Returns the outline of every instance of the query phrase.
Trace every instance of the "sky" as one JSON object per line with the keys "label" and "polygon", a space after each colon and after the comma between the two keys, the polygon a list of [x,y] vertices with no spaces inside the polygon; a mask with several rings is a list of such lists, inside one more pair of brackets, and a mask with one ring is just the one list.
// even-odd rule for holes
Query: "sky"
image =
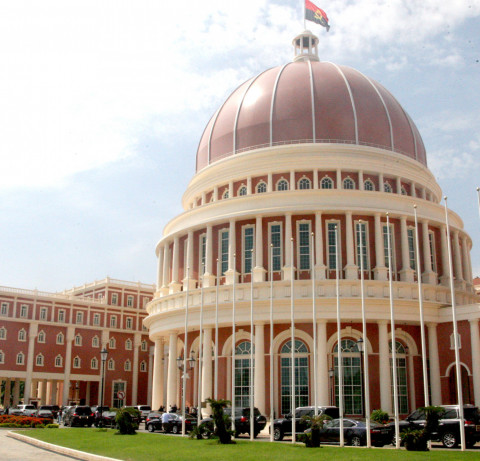
{"label": "sky", "polygon": [[[304,29],[302,0],[204,0],[200,2],[69,0],[3,0],[0,5],[0,285],[54,292],[107,277],[154,284],[156,277],[155,247],[167,222],[181,212],[181,197],[194,173],[197,144],[209,118],[239,84],[266,69],[292,60],[292,38]],[[474,275],[480,275],[480,221],[476,189],[480,182],[480,0],[316,0],[316,4],[328,13],[331,31],[310,22],[306,27],[319,36],[319,59],[353,67],[383,84],[392,92],[417,124],[427,149],[428,164],[448,198],[449,206],[461,216],[474,244],[472,255]]]}

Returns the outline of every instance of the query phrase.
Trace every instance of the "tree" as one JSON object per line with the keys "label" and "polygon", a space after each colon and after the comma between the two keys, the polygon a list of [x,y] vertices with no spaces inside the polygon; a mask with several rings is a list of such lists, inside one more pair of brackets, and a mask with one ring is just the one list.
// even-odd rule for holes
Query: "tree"
{"label": "tree", "polygon": [[228,444],[235,443],[232,439],[232,431],[227,429],[225,421],[224,412],[224,408],[228,406],[231,402],[227,400],[221,399],[217,400],[213,399],[207,399],[206,401],[210,406],[212,410],[213,414],[213,418],[215,426],[215,435],[217,435],[219,439],[219,443],[224,444]]}

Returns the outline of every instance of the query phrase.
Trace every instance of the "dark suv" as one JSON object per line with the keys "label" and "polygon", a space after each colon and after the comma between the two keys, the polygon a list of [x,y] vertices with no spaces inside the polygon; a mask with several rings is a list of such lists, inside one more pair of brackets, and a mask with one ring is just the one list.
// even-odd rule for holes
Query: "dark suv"
{"label": "dark suv", "polygon": [[[235,437],[243,433],[250,434],[250,407],[235,407]],[[258,409],[254,407],[254,438],[266,427],[266,417],[260,414]],[[213,418],[204,418],[200,424],[204,424],[213,432]],[[224,409],[224,413],[231,421],[232,410],[230,407]]]}
{"label": "dark suv", "polygon": [[63,425],[71,427],[75,425],[82,426],[89,426],[93,425],[95,419],[94,414],[89,406],[73,406],[66,411],[63,416]]}
{"label": "dark suv", "polygon": [[[444,410],[440,416],[438,431],[437,433],[432,434],[432,440],[437,441],[441,441],[446,448],[453,448],[459,445],[460,440],[459,409],[459,405],[442,405]],[[465,436],[467,447],[472,447],[476,442],[480,441],[480,412],[478,408],[472,405],[464,405],[464,414]],[[408,428],[417,429],[422,429],[426,422],[424,413],[418,408],[404,420],[399,422],[400,428],[400,432]],[[394,422],[388,425],[393,426]]]}
{"label": "dark suv", "polygon": [[[288,414],[283,418],[275,419],[273,424],[274,436],[274,441],[281,441],[285,435],[292,435],[292,414]],[[315,410],[315,406],[308,406],[306,407],[300,407],[296,408],[295,413],[296,434],[302,434],[309,427],[309,423],[303,419],[306,416],[314,417]],[[339,411],[338,407],[330,406],[321,406],[317,408],[317,414],[321,415],[325,414],[333,419],[339,418]]]}

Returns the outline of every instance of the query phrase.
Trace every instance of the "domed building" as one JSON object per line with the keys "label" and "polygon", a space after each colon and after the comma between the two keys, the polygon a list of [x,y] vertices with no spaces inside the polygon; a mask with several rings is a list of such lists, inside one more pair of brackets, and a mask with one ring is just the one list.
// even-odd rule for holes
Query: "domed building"
{"label": "domed building", "polygon": [[[289,414],[291,407],[292,306],[294,314],[295,406],[313,405],[315,389],[319,406],[339,403],[336,282],[338,277],[344,376],[343,390],[346,415],[364,414],[363,358],[357,342],[362,337],[361,266],[363,271],[367,331],[365,348],[368,353],[371,407],[393,413],[392,348],[396,351],[399,410],[403,415],[424,404],[417,264],[421,272],[431,403],[456,403],[455,376],[447,234],[441,188],[428,168],[424,144],[416,125],[388,89],[355,69],[318,60],[318,39],[307,30],[294,39],[294,61],[266,71],[240,85],[210,119],[199,142],[195,173],[183,197],[183,212],[168,223],[157,246],[158,266],[157,292],[147,307],[148,315],[144,322],[155,345],[152,407],[180,405],[182,399],[181,358],[190,357],[185,399],[189,406],[213,396],[235,400],[235,405],[248,406],[250,392],[262,414]],[[464,401],[480,404],[480,369],[479,310],[472,285],[470,253],[472,243],[459,216],[449,210]],[[389,276],[392,281],[396,327],[392,336],[390,320]],[[414,204],[418,212],[420,252],[415,249]],[[273,400],[270,395],[271,353],[273,357]],[[185,346],[186,308],[188,312],[188,338]],[[317,361],[314,365],[314,337],[316,341]],[[249,370],[254,361],[253,384]]]}

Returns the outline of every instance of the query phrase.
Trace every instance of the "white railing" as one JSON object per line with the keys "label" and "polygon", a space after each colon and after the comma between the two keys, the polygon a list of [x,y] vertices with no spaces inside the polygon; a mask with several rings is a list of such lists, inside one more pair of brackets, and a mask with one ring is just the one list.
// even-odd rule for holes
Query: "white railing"
{"label": "white railing", "polygon": [[93,302],[102,304],[106,304],[106,298],[96,298],[81,296],[77,296],[72,294],[62,293],[54,293],[36,290],[32,290],[12,287],[0,286],[0,292],[37,297],[49,297],[57,299],[65,300],[69,300],[83,301],[91,303]]}
{"label": "white railing", "polygon": [[123,286],[135,288],[139,290],[155,290],[156,288],[155,284],[144,284],[146,283],[128,281],[107,277],[104,279],[98,280],[78,286],[74,286],[73,288],[65,290],[60,293],[68,294],[100,286],[111,285],[123,285]]}

